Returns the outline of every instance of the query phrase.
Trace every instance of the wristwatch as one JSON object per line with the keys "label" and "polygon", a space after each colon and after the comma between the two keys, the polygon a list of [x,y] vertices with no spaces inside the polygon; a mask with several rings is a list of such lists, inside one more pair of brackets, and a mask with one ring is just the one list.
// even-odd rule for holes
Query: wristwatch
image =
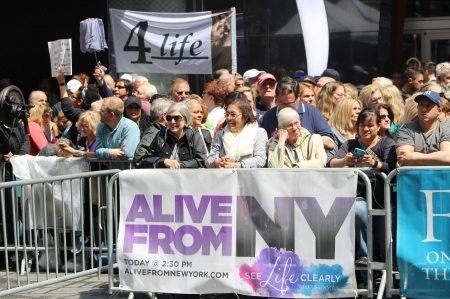
{"label": "wristwatch", "polygon": [[65,86],[65,82],[61,82],[60,81],[59,86]]}

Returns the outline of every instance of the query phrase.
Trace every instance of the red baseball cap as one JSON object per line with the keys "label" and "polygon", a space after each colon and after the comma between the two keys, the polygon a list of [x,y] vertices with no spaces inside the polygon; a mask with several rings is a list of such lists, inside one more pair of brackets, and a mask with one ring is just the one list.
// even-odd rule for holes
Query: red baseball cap
{"label": "red baseball cap", "polygon": [[276,83],[277,81],[274,75],[273,75],[269,73],[266,73],[262,75],[258,78],[257,84],[260,85],[265,81],[268,80],[274,80]]}

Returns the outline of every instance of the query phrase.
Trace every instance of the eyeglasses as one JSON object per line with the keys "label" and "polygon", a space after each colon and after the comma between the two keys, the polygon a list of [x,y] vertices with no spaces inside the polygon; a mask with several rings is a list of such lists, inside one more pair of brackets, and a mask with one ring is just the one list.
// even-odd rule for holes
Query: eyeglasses
{"label": "eyeglasses", "polygon": [[119,89],[123,89],[127,87],[123,86],[121,86],[115,85],[115,88]]}
{"label": "eyeglasses", "polygon": [[298,99],[295,100],[291,102],[284,102],[280,101],[278,102],[279,106],[288,107],[295,107],[296,104]]}
{"label": "eyeglasses", "polygon": [[389,116],[390,115],[385,114],[381,114],[380,117],[381,120],[384,120],[386,118],[390,119]]}
{"label": "eyeglasses", "polygon": [[224,113],[225,118],[226,117],[229,117],[233,119],[234,119],[239,116],[243,114],[239,113],[229,113],[228,112]]}
{"label": "eyeglasses", "polygon": [[183,92],[185,95],[190,95],[190,91],[177,91],[176,94],[181,96],[182,94],[183,96]]}
{"label": "eyeglasses", "polygon": [[284,126],[285,129],[290,130],[300,128],[300,122],[297,121],[297,122],[291,124],[287,126]]}
{"label": "eyeglasses", "polygon": [[166,118],[167,121],[170,122],[173,120],[175,120],[175,122],[178,122],[182,120],[183,118],[183,116],[179,115],[171,116],[173,115],[167,115]]}

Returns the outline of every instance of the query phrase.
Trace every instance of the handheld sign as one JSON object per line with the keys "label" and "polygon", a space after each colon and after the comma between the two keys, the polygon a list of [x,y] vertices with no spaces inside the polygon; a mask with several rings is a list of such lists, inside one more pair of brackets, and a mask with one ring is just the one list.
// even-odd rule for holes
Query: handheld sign
{"label": "handheld sign", "polygon": [[56,77],[56,75],[60,69],[66,75],[72,75],[72,52],[71,39],[59,39],[61,40],[52,41],[48,42],[50,58],[52,77]]}

